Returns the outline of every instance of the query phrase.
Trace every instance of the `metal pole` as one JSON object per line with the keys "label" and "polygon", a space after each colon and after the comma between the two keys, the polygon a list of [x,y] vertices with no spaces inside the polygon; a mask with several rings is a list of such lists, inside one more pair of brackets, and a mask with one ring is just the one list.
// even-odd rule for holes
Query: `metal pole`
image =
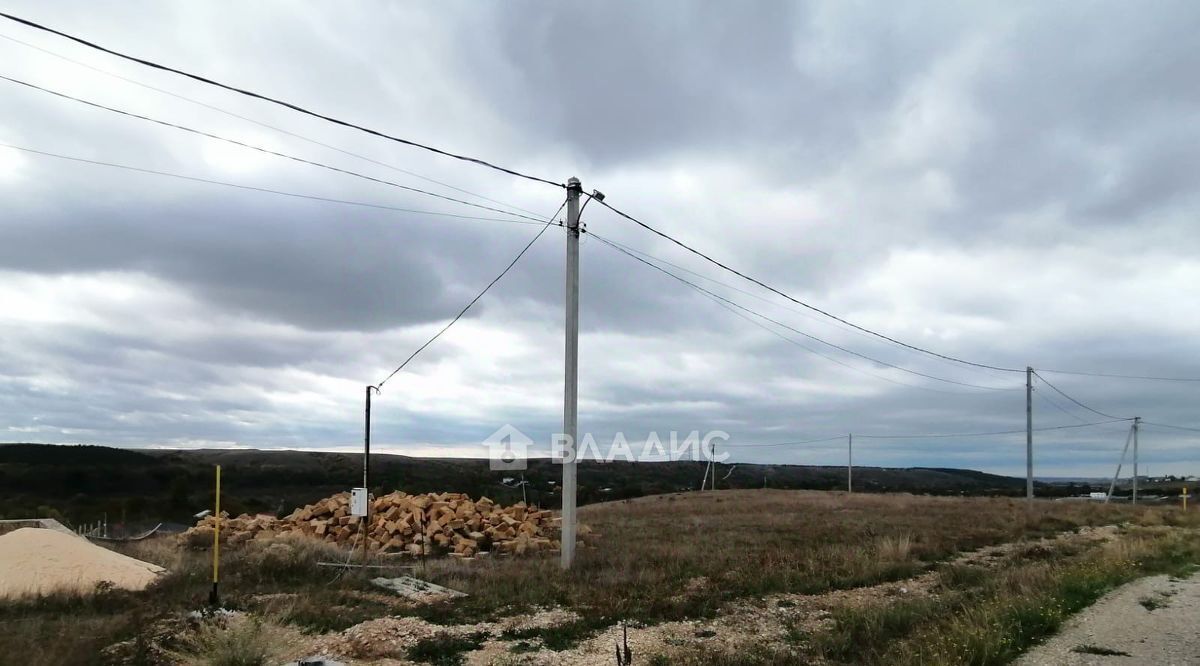
{"label": "metal pole", "polygon": [[1137,502],[1138,484],[1138,434],[1140,422],[1140,417],[1135,417],[1132,428],[1133,444],[1133,470],[1132,493],[1131,503],[1135,506]]}
{"label": "metal pole", "polygon": [[[567,181],[567,208],[565,290],[565,367],[564,398],[564,433],[573,451],[577,454],[578,418],[578,395],[579,257],[579,200],[582,189],[580,179],[573,177]],[[561,568],[570,570],[574,559],[576,540],[576,491],[577,467],[576,456],[572,455],[570,459],[563,462],[561,553]]]}
{"label": "metal pole", "polygon": [[1034,497],[1033,464],[1033,432],[1032,399],[1032,381],[1033,367],[1027,367],[1026,372],[1027,376],[1026,395],[1027,429],[1026,433],[1027,437],[1027,474],[1026,493],[1027,501],[1031,501]]}
{"label": "metal pole", "polygon": [[370,446],[371,424],[371,399],[373,386],[366,386],[365,403],[364,442],[363,473],[363,488],[369,488],[369,462]]}
{"label": "metal pole", "polygon": [[851,432],[848,436],[848,453],[847,476],[847,489],[848,493],[852,493],[853,451],[853,437]]}
{"label": "metal pole", "polygon": [[363,548],[363,563],[367,564],[369,557],[367,538],[367,534],[370,524],[369,515],[370,511],[369,472],[370,439],[371,433],[371,412],[372,392],[379,393],[378,387],[367,385],[365,391],[364,451],[363,464],[363,486],[367,495],[367,503],[366,512],[362,519],[362,528],[360,532]]}
{"label": "metal pole", "polygon": [[216,465],[215,470],[215,523],[213,549],[213,569],[212,586],[209,601],[211,605],[215,606],[219,604],[219,593],[218,589],[219,579],[219,539],[221,518],[220,505],[220,491],[221,469],[220,465]]}

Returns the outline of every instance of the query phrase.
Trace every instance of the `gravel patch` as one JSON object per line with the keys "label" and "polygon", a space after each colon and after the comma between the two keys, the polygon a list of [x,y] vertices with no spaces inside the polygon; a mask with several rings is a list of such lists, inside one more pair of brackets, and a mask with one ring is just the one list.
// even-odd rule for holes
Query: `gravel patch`
{"label": "gravel patch", "polygon": [[[1019,666],[1068,666],[1126,664],[1154,664],[1162,666],[1200,664],[1200,572],[1184,580],[1158,576],[1138,580],[1116,589],[1069,621],[1060,633],[1016,662]],[[1155,600],[1154,604],[1145,604],[1143,600]]]}

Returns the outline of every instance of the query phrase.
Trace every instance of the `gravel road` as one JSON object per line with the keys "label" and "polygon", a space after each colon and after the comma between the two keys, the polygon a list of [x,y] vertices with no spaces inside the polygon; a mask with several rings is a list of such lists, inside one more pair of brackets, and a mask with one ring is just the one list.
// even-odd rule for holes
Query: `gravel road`
{"label": "gravel road", "polygon": [[1200,664],[1200,572],[1182,581],[1159,576],[1138,580],[1114,590],[1070,621],[1060,633],[1016,662],[1019,666],[1054,666],[1126,664],[1154,664],[1158,666]]}

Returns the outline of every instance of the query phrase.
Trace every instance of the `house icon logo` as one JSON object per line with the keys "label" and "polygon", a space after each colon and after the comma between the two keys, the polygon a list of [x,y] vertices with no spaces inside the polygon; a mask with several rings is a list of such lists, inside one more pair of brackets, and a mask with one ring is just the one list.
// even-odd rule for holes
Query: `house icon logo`
{"label": "house icon logo", "polygon": [[494,471],[519,471],[527,469],[528,448],[534,442],[518,429],[510,424],[506,424],[486,438],[482,443],[487,447],[490,469]]}

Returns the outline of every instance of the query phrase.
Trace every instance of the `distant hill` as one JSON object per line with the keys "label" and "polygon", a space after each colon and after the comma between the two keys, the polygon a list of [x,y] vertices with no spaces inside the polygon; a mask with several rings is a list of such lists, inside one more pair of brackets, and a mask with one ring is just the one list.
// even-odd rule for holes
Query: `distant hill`
{"label": "distant hill", "polygon": [[0,464],[8,463],[34,465],[152,465],[158,463],[157,459],[147,454],[132,450],[92,445],[52,445],[25,443],[0,444]]}
{"label": "distant hill", "polygon": [[[106,447],[3,443],[0,447],[0,518],[46,516],[72,523],[100,520],[106,513],[110,522],[152,520],[188,522],[193,514],[212,505],[214,464],[222,465],[222,507],[232,512],[287,512],[296,506],[362,484],[362,459],[360,454],[293,451],[230,450],[131,450]],[[483,459],[421,458],[383,454],[371,456],[373,492],[401,489],[409,492],[454,491],[509,502],[520,501],[519,472],[496,472]],[[704,462],[604,462],[582,461],[578,474],[580,504],[697,489],[704,472]],[[934,468],[854,468],[855,491],[1018,496],[1024,493],[1024,480],[969,470]],[[717,466],[718,488],[845,489],[846,469],[840,466],[738,464]],[[559,508],[561,468],[548,459],[533,459],[524,472],[528,500],[547,508]],[[1068,493],[1064,486],[1041,486],[1040,494]],[[1069,493],[1086,489],[1071,487]]]}

